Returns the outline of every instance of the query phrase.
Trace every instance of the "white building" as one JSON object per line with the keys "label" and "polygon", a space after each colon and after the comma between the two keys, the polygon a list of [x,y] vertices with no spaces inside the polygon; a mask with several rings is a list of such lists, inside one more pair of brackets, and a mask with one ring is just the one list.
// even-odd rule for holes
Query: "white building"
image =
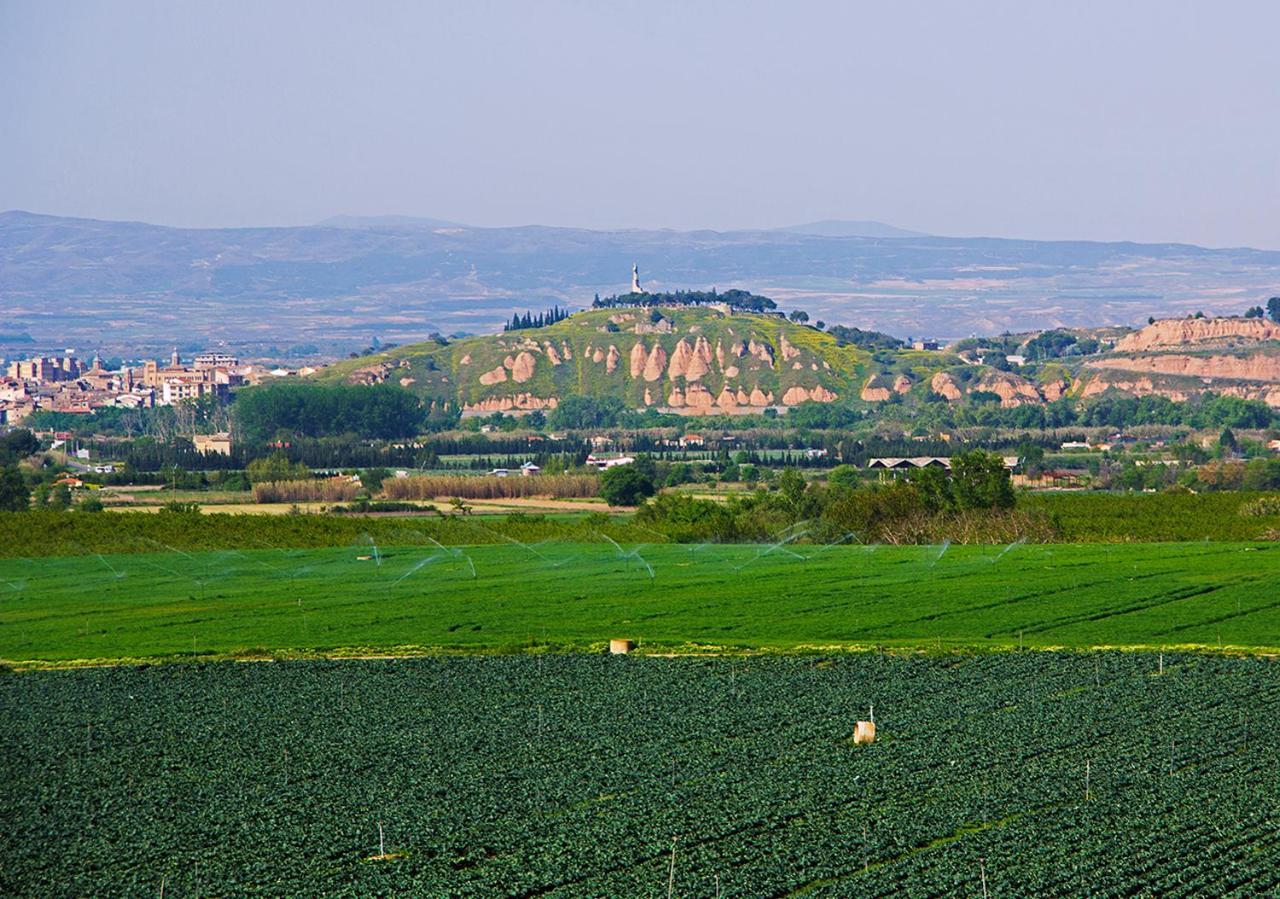
{"label": "white building", "polygon": [[603,470],[618,466],[631,464],[636,461],[634,457],[623,455],[615,457],[598,457],[593,454],[589,454],[584,464]]}

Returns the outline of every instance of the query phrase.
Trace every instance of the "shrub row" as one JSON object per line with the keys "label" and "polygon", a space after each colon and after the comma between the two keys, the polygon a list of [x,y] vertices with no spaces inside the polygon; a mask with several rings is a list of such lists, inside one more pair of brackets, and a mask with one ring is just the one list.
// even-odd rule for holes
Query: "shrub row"
{"label": "shrub row", "polygon": [[252,486],[253,501],[257,503],[289,503],[306,501],[349,502],[356,498],[359,489],[355,484],[343,478],[332,478],[323,480],[292,480],[257,483]]}
{"label": "shrub row", "polygon": [[583,498],[597,496],[599,489],[599,478],[591,475],[547,475],[503,477],[492,476],[476,477],[444,475],[388,479],[383,482],[383,493],[389,500],[428,500],[440,497],[457,497],[465,499],[506,499],[537,496],[550,496],[562,498]]}

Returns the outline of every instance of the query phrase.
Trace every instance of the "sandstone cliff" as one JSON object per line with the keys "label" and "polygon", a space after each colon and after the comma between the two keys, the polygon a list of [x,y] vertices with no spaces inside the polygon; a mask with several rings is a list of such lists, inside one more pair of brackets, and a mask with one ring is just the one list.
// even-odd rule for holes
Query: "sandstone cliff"
{"label": "sandstone cliff", "polygon": [[1220,343],[1229,345],[1280,339],[1280,324],[1257,318],[1252,319],[1232,318],[1174,319],[1160,320],[1122,338],[1113,346],[1116,352],[1139,352],[1156,348],[1176,347],[1183,348],[1198,344]]}
{"label": "sandstone cliff", "polygon": [[1232,355],[1224,354],[1196,355],[1173,353],[1132,357],[1111,357],[1087,362],[1085,367],[1191,376],[1205,378],[1220,378],[1275,382],[1280,383],[1280,354],[1259,352],[1245,355]]}

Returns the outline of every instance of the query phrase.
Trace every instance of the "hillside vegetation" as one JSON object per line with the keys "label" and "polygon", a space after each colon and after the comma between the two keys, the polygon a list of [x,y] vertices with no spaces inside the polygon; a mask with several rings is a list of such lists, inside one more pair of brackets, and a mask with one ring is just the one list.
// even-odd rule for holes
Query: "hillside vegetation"
{"label": "hillside vegetation", "polygon": [[789,322],[780,316],[719,310],[712,307],[606,308],[579,313],[549,326],[453,341],[415,344],[334,365],[321,376],[324,382],[358,384],[391,383],[405,387],[431,403],[456,403],[466,412],[553,410],[567,396],[611,397],[634,409],[654,408],[693,414],[761,412],[769,407],[784,408],[812,401],[824,403],[855,399],[870,355],[815,329]]}
{"label": "hillside vegetation", "polygon": [[[715,300],[736,294],[695,293],[621,295],[596,301],[601,307],[560,319],[545,327],[521,327],[496,335],[414,344],[339,363],[320,375],[323,383],[355,385],[386,384],[408,388],[434,410],[457,409],[468,415],[555,409],[570,397],[607,400],[622,408],[704,416],[782,411],[808,403],[866,410],[891,419],[944,422],[963,409],[1014,410],[1002,414],[1019,427],[1062,426],[1075,420],[1064,406],[1128,396],[1200,403],[1221,396],[1280,408],[1280,346],[1273,323],[1243,318],[1161,320],[1133,333],[1117,329],[1066,330],[963,340],[946,349],[912,349],[890,336],[837,325],[826,331],[773,314],[747,311]],[[768,310],[769,299],[738,291],[741,304]]]}

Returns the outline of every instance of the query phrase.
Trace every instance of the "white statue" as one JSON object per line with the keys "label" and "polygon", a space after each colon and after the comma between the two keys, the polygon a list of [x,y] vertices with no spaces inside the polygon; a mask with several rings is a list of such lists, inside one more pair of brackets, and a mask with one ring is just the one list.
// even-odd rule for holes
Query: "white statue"
{"label": "white statue", "polygon": [[640,284],[638,272],[638,264],[633,264],[631,293],[642,293],[644,292]]}

